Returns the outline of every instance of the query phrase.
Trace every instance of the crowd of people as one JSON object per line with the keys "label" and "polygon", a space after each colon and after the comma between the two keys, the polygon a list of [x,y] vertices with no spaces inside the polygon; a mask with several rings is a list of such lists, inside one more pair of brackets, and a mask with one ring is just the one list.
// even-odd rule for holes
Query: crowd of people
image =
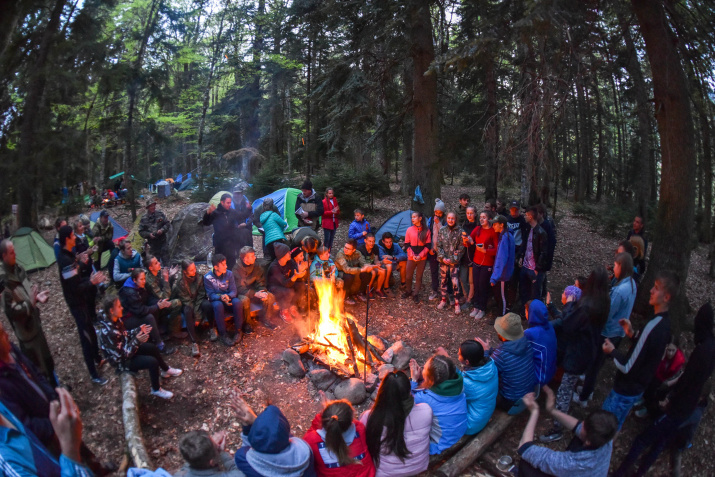
{"label": "crowd of people", "polygon": [[[529,415],[519,446],[519,476],[566,475],[607,476],[611,465],[613,440],[634,407],[636,417],[651,419],[613,475],[645,475],[660,453],[669,446],[677,459],[693,437],[707,402],[707,381],[715,367],[714,311],[707,302],[695,317],[695,349],[687,359],[672,335],[668,309],[681,290],[677,276],[667,270],[658,273],[650,293],[651,317],[640,330],[629,321],[641,277],[645,273],[647,246],[643,219],[637,216],[627,239],[617,245],[612,266],[599,266],[564,289],[558,306],[546,288],[556,249],[556,226],[542,204],[522,209],[518,201],[489,200],[478,209],[464,193],[453,211],[437,198],[431,218],[414,211],[404,238],[384,233],[378,242],[363,209],[355,209],[345,244],[333,250],[340,210],[334,189],[329,188],[322,199],[306,180],[294,206],[300,227],[286,237],[287,223],[269,198],[254,212],[240,187],[207,209],[201,222],[214,228],[210,271],[202,275],[190,259],[170,268],[165,240],[171,223],[150,199],[138,231],[149,246],[139,251],[126,239],[114,244],[106,210],[91,231],[84,220],[56,222],[55,250],[63,294],[79,335],[82,353],[91,381],[99,387],[108,383],[101,371],[107,363],[121,373],[148,370],[152,395],[169,400],[175,394],[162,386],[184,372],[166,362],[177,348],[168,342],[188,340],[193,357],[200,357],[201,323],[208,324],[208,338],[230,348],[253,332],[251,317],[267,329],[304,319],[314,280],[329,278],[343,291],[345,306],[372,299],[422,299],[422,279],[428,264],[430,284],[426,301],[436,301],[436,309],[466,312],[477,322],[493,315],[497,344],[482,336],[462,342],[453,360],[442,346],[422,365],[412,358],[407,369],[382,373],[375,403],[359,417],[349,401],[325,399],[303,438],[292,436],[290,424],[279,408],[270,404],[258,415],[233,391],[229,403],[242,427],[242,446],[232,456],[226,452],[226,434],[192,431],[182,437],[178,447],[186,464],[176,476],[409,476],[427,470],[430,455],[443,453],[466,435],[480,434],[496,411]],[[53,360],[42,327],[39,307],[49,296],[32,285],[16,260],[12,241],[0,241],[2,304],[20,346],[14,346],[0,326],[0,432],[7,438],[0,448],[0,468],[9,475],[106,475],[117,468],[113,463],[102,463],[82,441],[79,411],[55,373]],[[611,358],[616,369],[611,390],[598,410],[590,403],[604,363]],[[541,393],[550,421],[547,432],[536,436]],[[546,447],[563,438],[567,430],[574,434],[565,452]],[[252,226],[262,231],[263,260],[253,247]],[[590,410],[582,421],[569,414],[571,402]],[[98,264],[98,257],[109,250],[111,258],[106,275]],[[106,282],[114,283],[115,293],[105,292]]]}

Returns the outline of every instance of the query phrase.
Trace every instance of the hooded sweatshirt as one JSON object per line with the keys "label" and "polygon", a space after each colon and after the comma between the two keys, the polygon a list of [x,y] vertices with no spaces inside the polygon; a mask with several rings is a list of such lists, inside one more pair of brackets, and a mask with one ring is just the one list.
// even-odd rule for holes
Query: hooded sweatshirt
{"label": "hooded sweatshirt", "polygon": [[528,316],[529,328],[523,332],[532,345],[534,359],[534,368],[536,379],[540,385],[548,384],[555,374],[556,368],[557,343],[555,331],[548,318],[548,312],[545,304],[539,300],[533,300],[530,306]]}
{"label": "hooded sweatshirt", "polygon": [[462,374],[464,378],[464,391],[467,399],[468,421],[467,435],[473,435],[478,433],[487,425],[496,406],[496,401],[498,393],[498,371],[496,365],[492,359],[487,358],[488,362],[480,367],[465,369]]}
{"label": "hooded sweatshirt", "polygon": [[533,391],[537,382],[534,371],[534,355],[530,341],[525,336],[517,340],[504,342],[499,348],[489,350],[486,354],[490,354],[498,369],[499,382],[499,394],[506,399],[514,402],[519,400],[526,394]]}
{"label": "hooded sweatshirt", "polygon": [[493,271],[490,280],[490,284],[495,284],[500,281],[505,282],[509,281],[514,271],[515,253],[515,249],[514,238],[509,230],[505,229],[499,236],[496,256]]}
{"label": "hooded sweatshirt", "polygon": [[268,210],[263,212],[260,216],[260,221],[264,230],[265,238],[265,246],[276,241],[285,239],[284,230],[287,225],[286,221],[282,219],[279,215],[272,210]]}
{"label": "hooded sweatshirt", "polygon": [[464,392],[464,377],[460,373],[454,378],[443,382],[428,389],[417,389],[417,382],[411,382],[415,404],[426,403],[432,408],[433,414],[430,436],[430,455],[438,454],[455,444],[466,432],[468,425],[466,396]]}
{"label": "hooded sweatshirt", "polygon": [[315,477],[312,452],[308,444],[304,440],[290,436],[290,424],[277,406],[270,405],[259,415],[251,426],[244,426],[242,434],[243,446],[235,454],[236,467],[248,477],[276,477],[280,476],[295,477]]}

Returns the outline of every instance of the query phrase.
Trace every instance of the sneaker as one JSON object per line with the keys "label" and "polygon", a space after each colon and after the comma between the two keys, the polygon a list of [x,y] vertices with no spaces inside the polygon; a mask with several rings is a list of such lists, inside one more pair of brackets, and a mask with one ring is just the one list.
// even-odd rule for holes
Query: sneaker
{"label": "sneaker", "polygon": [[640,408],[635,411],[635,415],[640,418],[644,418],[648,416],[649,414],[648,409],[644,407]]}
{"label": "sneaker", "polygon": [[386,299],[387,297],[387,296],[383,291],[379,290],[378,290],[374,292],[375,296],[376,296],[381,299]]}
{"label": "sneaker", "polygon": [[482,310],[478,310],[478,311],[474,317],[475,320],[479,320],[483,318],[485,316],[485,312]]}
{"label": "sneaker", "polygon": [[159,390],[152,390],[151,393],[152,395],[168,400],[172,398],[173,398],[174,394],[172,392],[162,389],[164,388],[159,388]]}
{"label": "sneaker", "polygon": [[563,432],[552,427],[545,435],[539,435],[539,441],[545,443],[555,442],[561,440],[563,437]]}
{"label": "sneaker", "polygon": [[106,385],[108,383],[108,379],[101,376],[99,376],[91,378],[91,381],[95,384],[102,386]]}
{"label": "sneaker", "polygon": [[246,334],[252,334],[254,331],[251,325],[247,323],[244,323],[243,327],[243,333]]}
{"label": "sneaker", "polygon": [[357,295],[357,297],[360,301],[365,302],[367,301],[367,298],[364,293],[361,293]]}
{"label": "sneaker", "polygon": [[289,310],[294,320],[301,320],[304,318],[303,317],[300,313],[296,307],[291,307]]}
{"label": "sneaker", "polygon": [[293,318],[288,310],[282,309],[279,314],[280,317],[284,322],[289,324],[293,322]]}
{"label": "sneaker", "polygon": [[220,337],[220,341],[223,345],[227,347],[231,347],[235,345],[236,343],[235,339],[232,338],[227,335],[223,335],[221,336]]}
{"label": "sneaker", "polygon": [[163,378],[176,377],[181,375],[183,372],[183,370],[175,368],[169,367],[169,369],[164,371],[163,369],[160,376]]}
{"label": "sneaker", "polygon": [[216,329],[214,328],[213,327],[210,331],[209,336],[209,340],[212,342],[214,342],[218,340],[218,334]]}
{"label": "sneaker", "polygon": [[412,293],[406,291],[402,293],[401,298],[404,299],[408,298],[412,296]]}
{"label": "sneaker", "polygon": [[164,345],[160,350],[161,354],[168,355],[175,353],[176,349],[177,348],[169,346],[165,344]]}
{"label": "sneaker", "polygon": [[469,316],[471,317],[475,317],[479,311],[479,309],[475,308],[473,308]]}
{"label": "sneaker", "polygon": [[431,301],[437,300],[436,299],[440,296],[437,293],[437,292],[432,291],[429,296],[428,300]]}
{"label": "sneaker", "polygon": [[587,408],[589,400],[583,401],[581,401],[579,392],[574,392],[573,394],[572,401],[578,404],[583,408]]}
{"label": "sneaker", "polygon": [[192,343],[191,350],[192,356],[195,357],[200,357],[201,355],[198,344],[196,343]]}
{"label": "sneaker", "polygon": [[454,310],[455,314],[458,315],[461,313],[461,308],[459,302],[455,303]]}
{"label": "sneaker", "polygon": [[391,289],[390,288],[386,288],[384,289],[383,290],[383,294],[384,294],[386,298],[394,298],[395,296]]}
{"label": "sneaker", "polygon": [[354,300],[350,297],[346,297],[344,301],[345,304],[350,305],[354,305],[356,304],[355,300]]}
{"label": "sneaker", "polygon": [[437,304],[437,309],[441,310],[445,308],[447,305],[447,300],[443,299],[443,301],[442,299],[438,305]]}
{"label": "sneaker", "polygon": [[413,300],[416,304],[419,303],[420,299],[418,294],[414,294],[416,295],[413,295]]}
{"label": "sneaker", "polygon": [[275,325],[270,321],[266,318],[261,320],[260,319],[261,324],[265,327],[270,330],[272,330],[276,329],[276,325]]}

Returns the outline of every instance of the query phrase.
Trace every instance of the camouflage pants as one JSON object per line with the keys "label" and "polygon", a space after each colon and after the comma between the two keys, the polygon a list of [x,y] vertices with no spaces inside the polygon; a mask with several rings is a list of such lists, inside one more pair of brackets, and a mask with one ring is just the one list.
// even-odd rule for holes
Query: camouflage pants
{"label": "camouflage pants", "polygon": [[460,284],[460,268],[459,264],[453,265],[440,264],[440,289],[442,298],[446,299],[448,295],[448,281],[451,281],[453,293],[456,298],[461,297]]}

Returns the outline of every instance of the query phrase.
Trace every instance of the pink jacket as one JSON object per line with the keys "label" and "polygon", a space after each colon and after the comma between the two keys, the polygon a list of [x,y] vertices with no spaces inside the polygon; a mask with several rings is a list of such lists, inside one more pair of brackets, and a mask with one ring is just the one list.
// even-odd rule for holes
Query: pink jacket
{"label": "pink jacket", "polygon": [[[432,423],[432,410],[428,404],[424,403],[415,404],[407,418],[405,424],[404,435],[406,446],[411,453],[403,462],[394,455],[381,453],[379,466],[375,477],[396,477],[417,475],[427,469],[429,462],[429,436]],[[371,410],[366,410],[359,420],[366,426]]]}
{"label": "pink jacket", "polygon": [[427,231],[426,242],[421,242],[419,239],[419,233],[420,229],[413,225],[408,228],[405,235],[405,246],[407,254],[409,260],[412,260],[416,254],[420,261],[426,259],[430,249],[431,237],[429,230]]}

